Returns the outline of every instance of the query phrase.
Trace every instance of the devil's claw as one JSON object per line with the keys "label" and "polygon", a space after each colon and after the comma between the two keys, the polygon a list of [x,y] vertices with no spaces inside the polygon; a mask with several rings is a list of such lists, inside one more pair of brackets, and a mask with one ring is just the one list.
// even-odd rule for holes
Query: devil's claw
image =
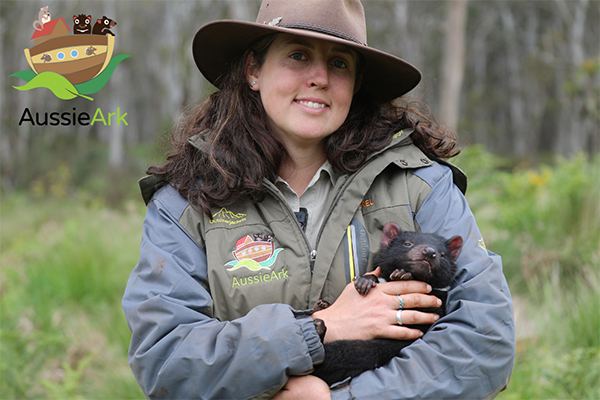
{"label": "devil's claw", "polygon": [[373,275],[366,275],[359,277],[355,280],[354,284],[356,289],[360,294],[365,295],[368,293],[371,288],[377,285],[377,277]]}

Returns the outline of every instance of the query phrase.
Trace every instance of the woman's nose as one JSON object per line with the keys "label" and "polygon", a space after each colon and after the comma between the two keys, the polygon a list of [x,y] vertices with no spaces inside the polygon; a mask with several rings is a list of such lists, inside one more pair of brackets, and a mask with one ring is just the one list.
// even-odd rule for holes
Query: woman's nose
{"label": "woman's nose", "polygon": [[309,76],[308,85],[312,87],[317,87],[325,89],[329,87],[329,73],[326,62],[321,60],[316,60],[311,67]]}

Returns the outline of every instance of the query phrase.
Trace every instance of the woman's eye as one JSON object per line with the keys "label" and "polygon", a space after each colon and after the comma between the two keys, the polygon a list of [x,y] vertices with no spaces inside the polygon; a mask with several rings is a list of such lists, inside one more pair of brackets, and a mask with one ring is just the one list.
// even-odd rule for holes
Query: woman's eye
{"label": "woman's eye", "polygon": [[347,65],[345,61],[341,60],[336,60],[332,62],[332,65],[337,68],[347,68]]}
{"label": "woman's eye", "polygon": [[305,55],[301,53],[292,53],[290,57],[295,60],[299,61],[304,60],[306,59]]}

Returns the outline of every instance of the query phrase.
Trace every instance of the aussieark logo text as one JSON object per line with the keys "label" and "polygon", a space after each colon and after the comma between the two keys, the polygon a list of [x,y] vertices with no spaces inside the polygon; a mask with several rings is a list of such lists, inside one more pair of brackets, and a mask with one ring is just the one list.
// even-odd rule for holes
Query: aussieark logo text
{"label": "aussieark logo text", "polygon": [[96,124],[101,124],[105,126],[122,125],[128,126],[126,119],[127,113],[121,113],[121,109],[117,107],[115,112],[103,112],[101,108],[97,108],[92,117],[88,112],[78,112],[74,106],[73,112],[47,112],[41,113],[37,112],[33,113],[26,107],[23,113],[19,120],[18,125],[20,126],[24,123],[29,123],[34,126],[73,126],[77,125],[84,126],[93,126]]}

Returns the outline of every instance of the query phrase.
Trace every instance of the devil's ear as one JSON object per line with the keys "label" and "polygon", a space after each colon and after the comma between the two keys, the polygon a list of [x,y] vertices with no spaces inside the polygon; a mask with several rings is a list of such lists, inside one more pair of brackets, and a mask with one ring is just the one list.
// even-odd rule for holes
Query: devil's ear
{"label": "devil's ear", "polygon": [[463,244],[463,240],[462,237],[457,235],[452,237],[446,241],[446,245],[447,245],[450,251],[450,256],[453,262],[455,262],[459,256],[462,249]]}
{"label": "devil's ear", "polygon": [[384,227],[382,236],[381,241],[381,246],[384,247],[388,247],[390,242],[392,241],[392,239],[399,235],[402,231],[402,230],[398,224],[394,222],[388,222]]}

